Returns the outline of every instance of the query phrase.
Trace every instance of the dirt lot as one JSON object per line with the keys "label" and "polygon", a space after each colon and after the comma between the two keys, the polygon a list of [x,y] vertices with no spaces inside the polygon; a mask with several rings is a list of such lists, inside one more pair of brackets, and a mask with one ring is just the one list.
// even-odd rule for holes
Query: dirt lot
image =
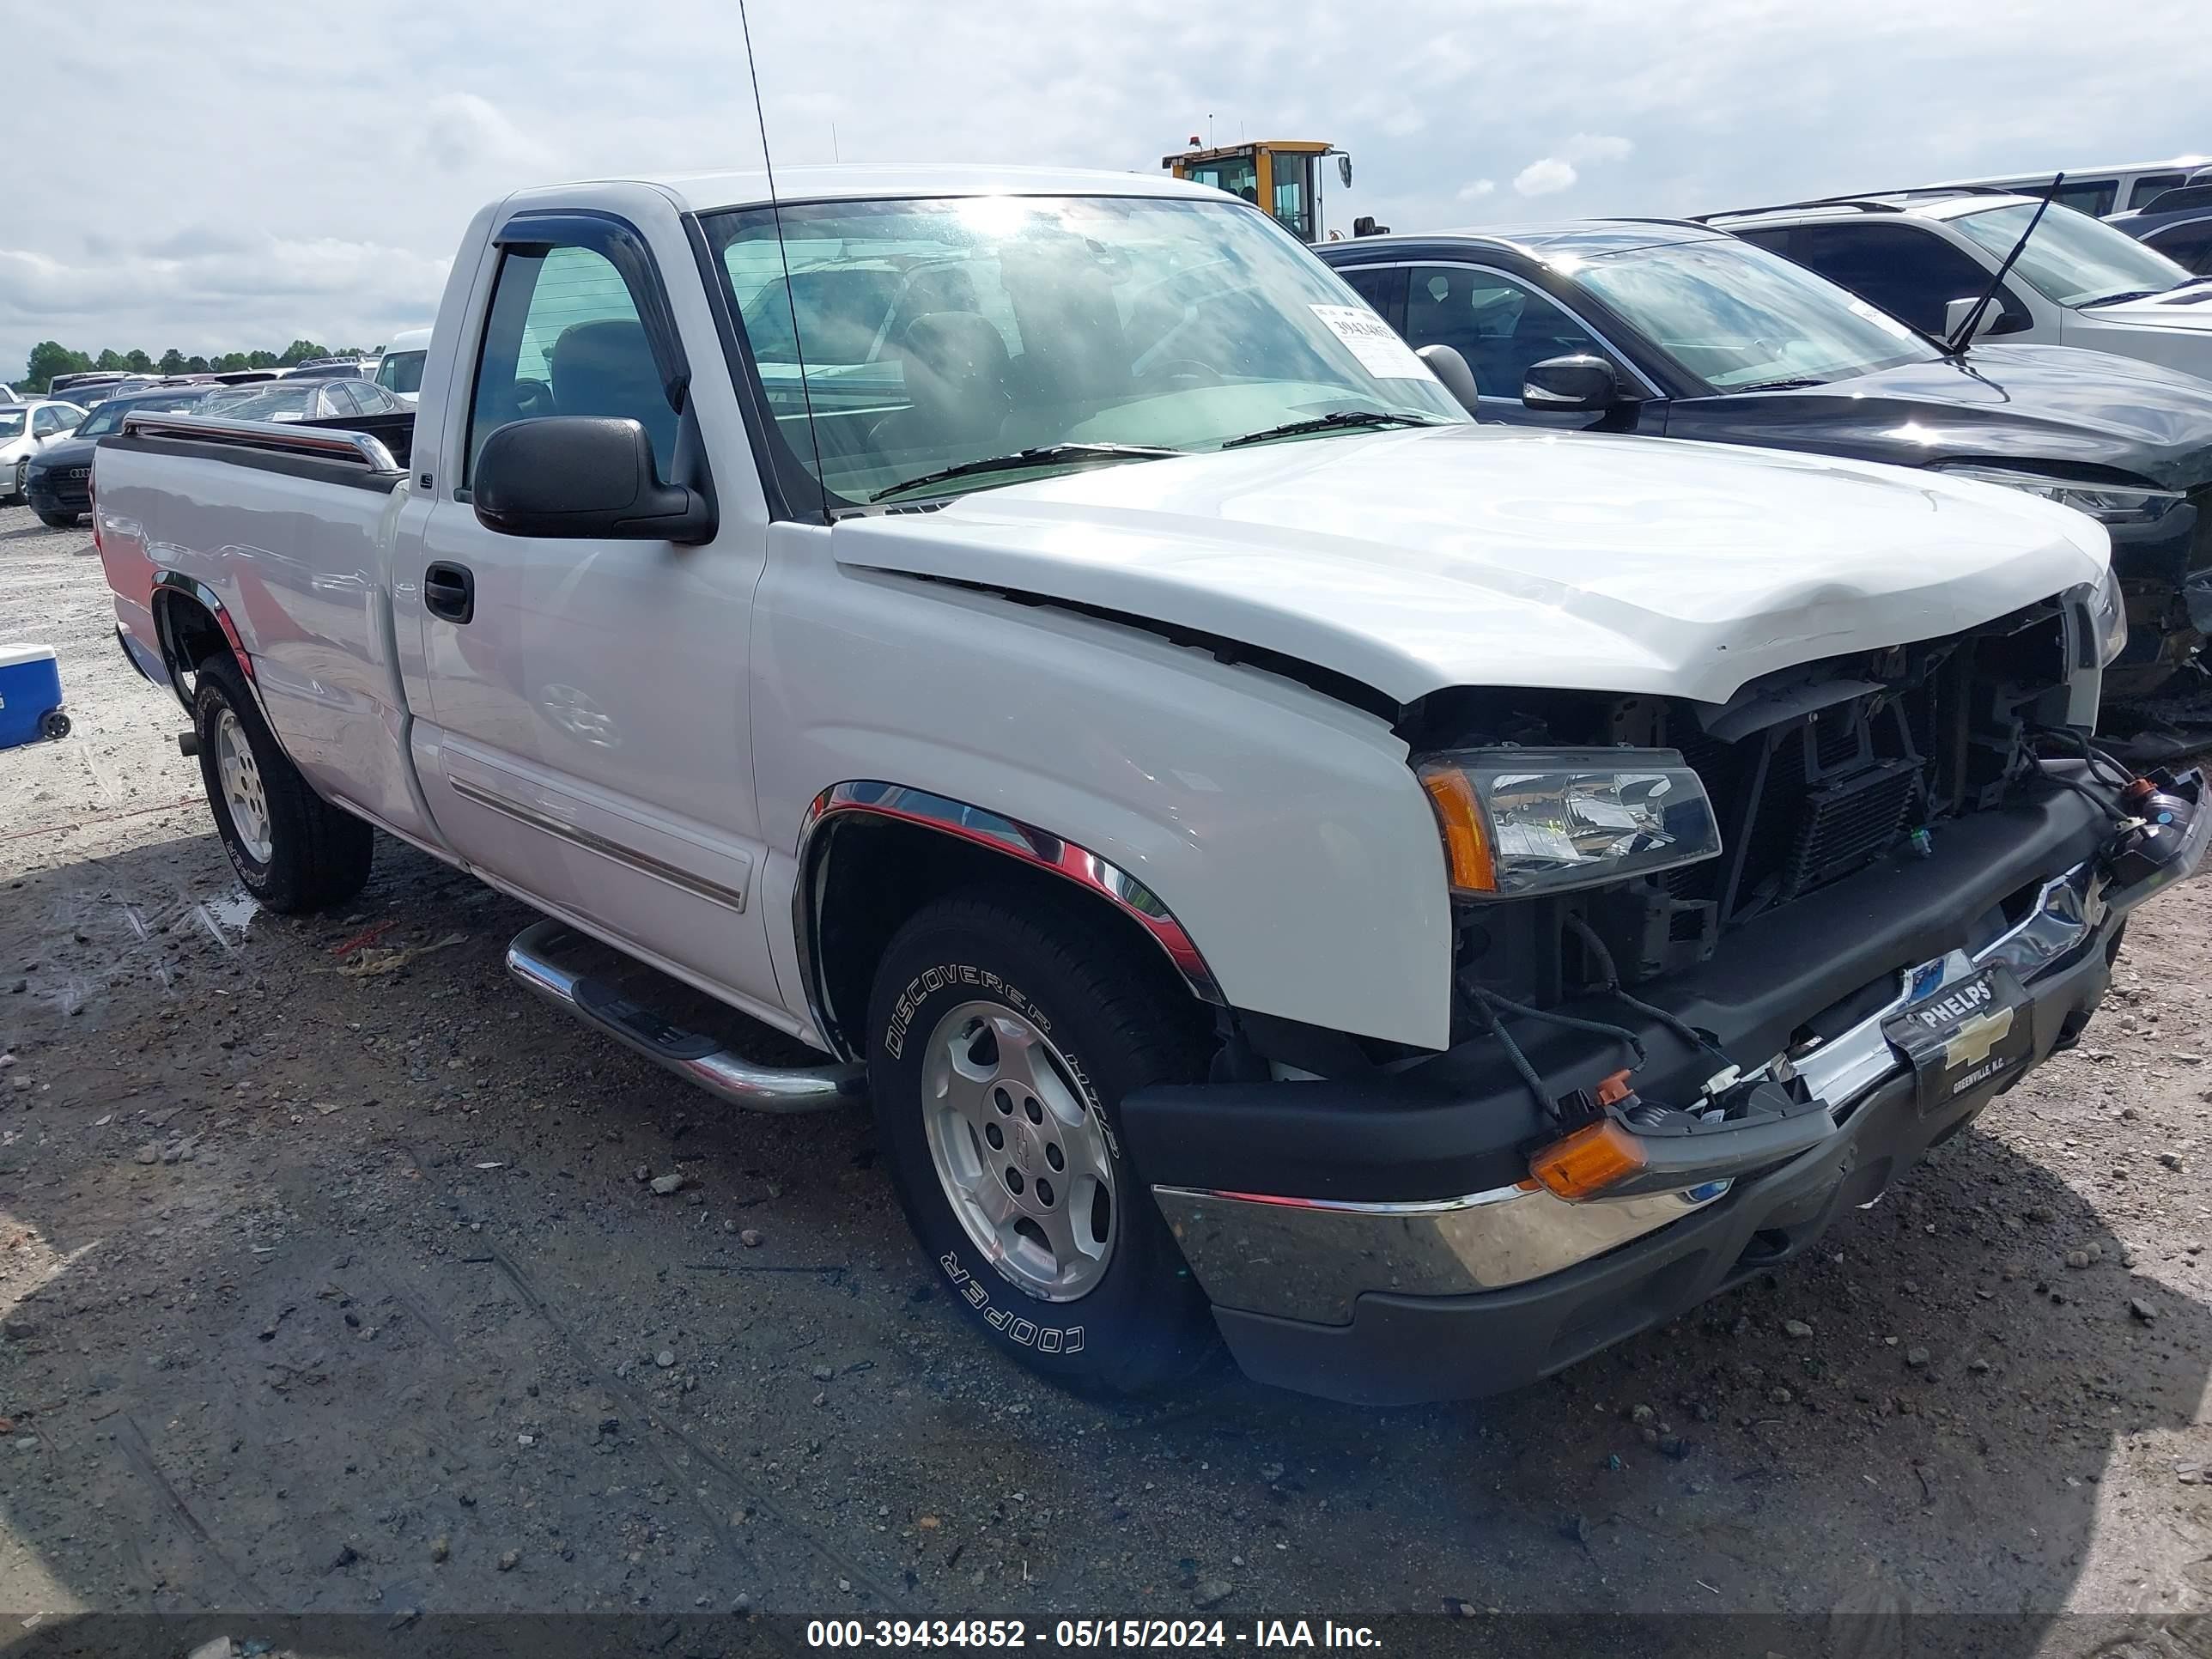
{"label": "dirt lot", "polygon": [[[77,729],[70,738],[0,754],[0,1605],[26,1619],[85,1611],[407,1614],[463,1611],[1182,1615],[1204,1601],[1226,1617],[1563,1611],[1870,1616],[1828,1631],[1829,1647],[1904,1651],[1898,1613],[2027,1616],[1972,1626],[1988,1652],[2089,1650],[2114,1627],[2057,1613],[2139,1614],[2133,1651],[2208,1651],[2212,1583],[2211,1458],[2212,1139],[2203,1126],[2212,1085],[2212,884],[2164,896],[2135,921],[2113,1000],[2089,1035],[1804,1262],[1519,1396],[1476,1406],[1379,1413],[1341,1409],[1218,1376],[1175,1402],[1115,1409],[1049,1393],[967,1336],[915,1255],[878,1169],[865,1114],[787,1121],[735,1115],[530,999],[502,975],[500,951],[530,913],[398,845],[380,847],[372,887],[344,914],[305,921],[248,914],[173,740],[183,718],[117,651],[89,539],[0,509],[0,634],[56,644]],[[697,1184],[660,1197],[639,1176],[681,1171]]]}

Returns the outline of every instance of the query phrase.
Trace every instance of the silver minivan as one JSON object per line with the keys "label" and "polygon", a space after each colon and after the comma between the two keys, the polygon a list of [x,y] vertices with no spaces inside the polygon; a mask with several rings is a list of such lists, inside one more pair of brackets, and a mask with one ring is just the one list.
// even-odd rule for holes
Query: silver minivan
{"label": "silver minivan", "polygon": [[[2195,155],[2163,161],[2098,167],[2047,168],[2037,173],[1945,181],[1946,185],[1995,188],[2025,196],[2048,197],[2055,202],[2094,217],[2141,209],[2161,191],[2184,185],[2194,172],[2212,167],[2212,155]],[[2064,179],[2054,195],[2050,181],[2063,170]]]}

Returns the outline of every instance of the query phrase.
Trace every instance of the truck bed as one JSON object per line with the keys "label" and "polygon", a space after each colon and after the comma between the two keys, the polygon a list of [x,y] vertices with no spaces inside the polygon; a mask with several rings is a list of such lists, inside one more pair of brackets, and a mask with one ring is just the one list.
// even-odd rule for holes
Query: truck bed
{"label": "truck bed", "polygon": [[121,431],[100,441],[93,479],[101,519],[100,550],[125,630],[156,661],[162,648],[154,612],[156,588],[185,584],[198,605],[234,627],[266,715],[292,760],[313,787],[408,833],[428,833],[410,781],[404,738],[409,714],[394,642],[387,533],[392,494],[404,486],[412,415],[329,423],[235,422],[183,413],[129,415]]}
{"label": "truck bed", "polygon": [[295,423],[309,428],[360,433],[380,441],[403,471],[411,464],[411,441],[416,411],[411,409],[388,414]]}

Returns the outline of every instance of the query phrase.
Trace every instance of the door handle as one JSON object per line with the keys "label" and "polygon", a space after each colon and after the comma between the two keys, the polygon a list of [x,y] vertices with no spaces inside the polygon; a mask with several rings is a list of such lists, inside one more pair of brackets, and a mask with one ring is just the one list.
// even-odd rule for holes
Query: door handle
{"label": "door handle", "polygon": [[425,607],[432,615],[464,625],[472,620],[474,604],[474,578],[468,568],[447,562],[430,562],[424,573],[422,589]]}

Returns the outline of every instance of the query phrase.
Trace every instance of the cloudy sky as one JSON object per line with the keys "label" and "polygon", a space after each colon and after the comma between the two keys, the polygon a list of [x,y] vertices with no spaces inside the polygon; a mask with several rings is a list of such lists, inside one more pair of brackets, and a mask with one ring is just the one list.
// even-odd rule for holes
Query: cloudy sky
{"label": "cloudy sky", "polygon": [[[2204,91],[2212,52],[2199,0],[2148,0],[2096,8],[2066,0],[1271,0],[1269,4],[955,5],[931,0],[750,0],[769,133],[778,161],[1021,161],[1150,171],[1190,135],[1324,137],[1354,153],[1355,190],[1329,197],[1331,223],[1367,212],[1399,228],[1612,212],[1665,215],[1970,174],[2212,151]],[[760,148],[734,0],[632,0],[584,9],[530,0],[385,0],[363,7],[251,0],[183,7],[169,0],[0,0],[0,106],[14,112],[13,161],[0,171],[0,379],[17,375],[33,342],[204,353],[313,340],[368,345],[432,317],[453,244],[476,205],[516,185],[573,177],[757,164]]]}

